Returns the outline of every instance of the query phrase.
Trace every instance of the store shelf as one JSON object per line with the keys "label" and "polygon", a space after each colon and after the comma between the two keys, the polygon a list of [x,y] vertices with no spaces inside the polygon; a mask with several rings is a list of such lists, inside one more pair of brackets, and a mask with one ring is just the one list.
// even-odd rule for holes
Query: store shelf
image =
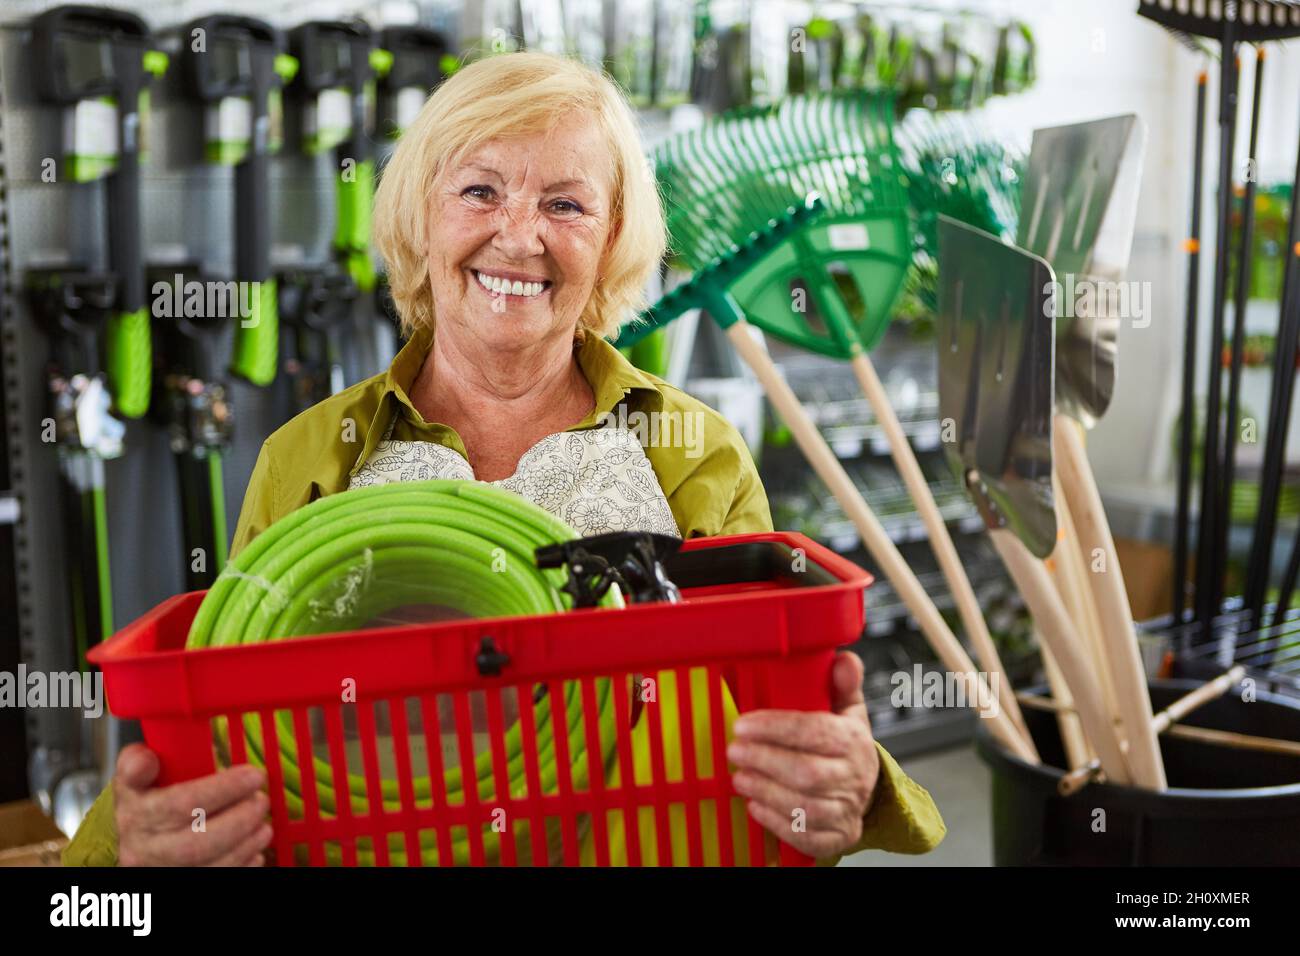
{"label": "store shelf", "polygon": [[[908,618],[909,612],[888,581],[882,578],[877,580],[868,591],[867,610],[867,636],[879,636],[893,632],[902,620]],[[962,556],[966,574],[977,595],[991,587],[1005,585],[1007,579],[1005,570],[998,559],[991,555],[981,555],[974,558],[967,554]],[[918,574],[918,578],[927,594],[941,612],[955,610],[955,602],[941,571],[936,569]]]}

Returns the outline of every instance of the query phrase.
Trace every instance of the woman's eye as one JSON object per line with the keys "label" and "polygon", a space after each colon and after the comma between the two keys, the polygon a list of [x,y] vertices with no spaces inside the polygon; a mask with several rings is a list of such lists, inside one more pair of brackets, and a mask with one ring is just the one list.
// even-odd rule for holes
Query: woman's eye
{"label": "woman's eye", "polygon": [[462,196],[467,196],[471,198],[485,200],[491,198],[493,192],[491,187],[480,185],[474,185],[466,188],[462,192]]}
{"label": "woman's eye", "polygon": [[563,199],[552,202],[552,209],[557,213],[563,215],[572,215],[581,214],[583,211],[581,206],[570,200]]}

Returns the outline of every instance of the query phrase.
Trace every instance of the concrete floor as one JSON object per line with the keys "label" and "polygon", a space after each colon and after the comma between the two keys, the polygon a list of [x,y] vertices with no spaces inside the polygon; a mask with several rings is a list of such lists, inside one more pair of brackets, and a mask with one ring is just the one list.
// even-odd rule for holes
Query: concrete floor
{"label": "concrete floor", "polygon": [[973,745],[969,745],[899,760],[905,772],[928,791],[938,807],[948,830],[943,841],[932,853],[916,856],[869,851],[852,855],[841,861],[840,866],[990,866],[992,861],[989,768],[976,756]]}

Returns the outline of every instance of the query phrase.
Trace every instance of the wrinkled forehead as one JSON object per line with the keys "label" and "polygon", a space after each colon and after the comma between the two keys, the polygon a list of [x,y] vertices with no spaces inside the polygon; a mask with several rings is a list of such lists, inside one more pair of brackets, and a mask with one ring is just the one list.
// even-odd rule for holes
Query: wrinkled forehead
{"label": "wrinkled forehead", "polygon": [[551,128],[531,133],[503,134],[473,145],[450,158],[443,172],[443,177],[457,180],[479,176],[494,178],[510,188],[544,191],[560,188],[584,190],[608,197],[613,187],[614,155],[594,121],[575,117],[570,120],[555,123]]}

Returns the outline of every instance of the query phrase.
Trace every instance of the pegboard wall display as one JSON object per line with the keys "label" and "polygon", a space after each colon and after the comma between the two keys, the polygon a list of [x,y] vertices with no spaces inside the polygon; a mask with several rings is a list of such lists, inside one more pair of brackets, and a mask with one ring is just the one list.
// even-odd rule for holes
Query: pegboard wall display
{"label": "pegboard wall display", "polygon": [[[208,585],[225,553],[260,445],[273,430],[323,394],[383,370],[398,344],[374,283],[358,290],[335,248],[339,151],[307,148],[305,95],[282,89],[286,76],[275,74],[267,100],[273,147],[259,168],[240,154],[240,108],[253,97],[202,96],[191,49],[193,17],[213,11],[183,4],[120,3],[124,21],[59,23],[44,41],[36,19],[55,4],[8,6],[0,20],[0,228],[3,281],[0,310],[4,397],[0,417],[6,441],[0,459],[0,544],[2,548],[0,671],[77,672],[88,636],[91,644],[178,592]],[[38,748],[49,774],[87,763],[92,748],[80,710],[33,707],[0,711],[5,754]],[[143,363],[122,357],[128,316],[113,299],[124,254],[117,217],[134,204],[139,210],[140,301],[132,305],[146,324]],[[269,308],[265,299],[249,302],[247,278],[272,291],[271,366],[267,376],[236,367],[249,308]],[[112,50],[117,43],[134,43],[154,58],[140,78],[138,126],[126,133],[112,99],[124,77]],[[237,82],[249,51],[237,17],[203,21],[215,44],[216,81]],[[109,380],[133,375],[139,414],[109,416],[88,373]],[[0,802],[28,793],[22,761],[5,761],[0,776]],[[135,202],[122,186],[131,137],[139,136]],[[50,51],[68,65],[64,85],[51,84]],[[370,128],[363,136],[381,159],[389,141]],[[248,244],[259,246],[262,274],[250,274]],[[329,300],[328,334],[316,324],[323,299]],[[288,34],[278,30],[273,57],[287,52]],[[277,23],[294,17],[294,3],[273,11]],[[148,34],[132,38],[132,9]]]}

